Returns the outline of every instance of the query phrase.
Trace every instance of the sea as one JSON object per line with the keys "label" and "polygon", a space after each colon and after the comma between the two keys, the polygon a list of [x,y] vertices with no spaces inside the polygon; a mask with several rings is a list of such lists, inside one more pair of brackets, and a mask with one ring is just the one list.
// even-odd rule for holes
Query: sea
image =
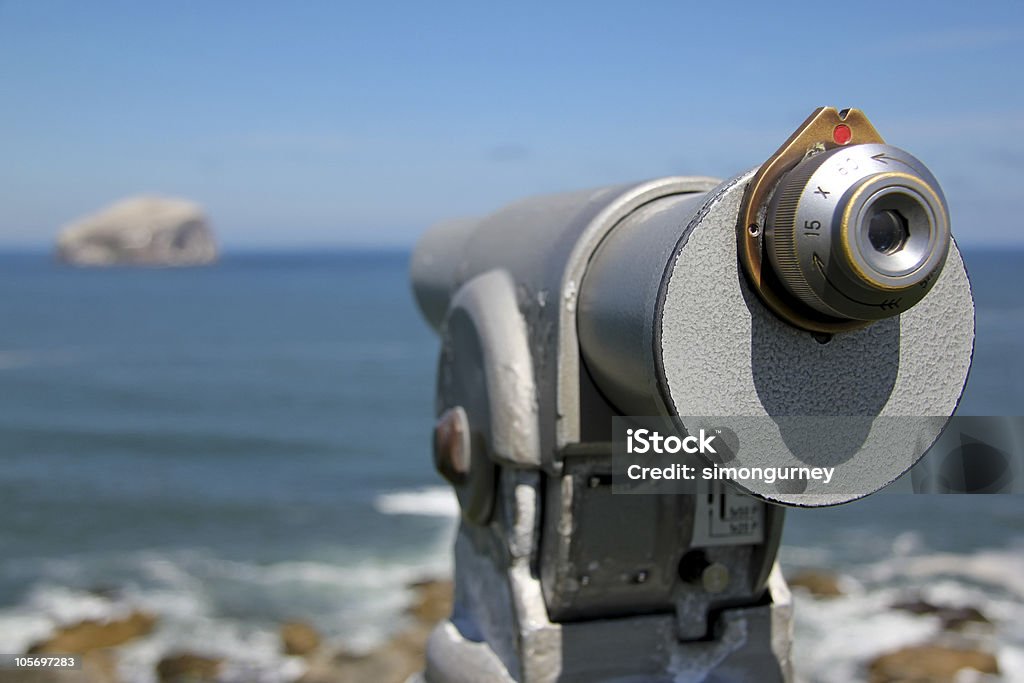
{"label": "sea", "polygon": [[[124,681],[154,682],[154,664],[167,653],[189,651],[242,663],[248,680],[289,682],[302,673],[302,663],[280,654],[279,627],[286,619],[308,620],[331,643],[354,650],[371,648],[401,626],[411,581],[449,574],[457,504],[431,464],[430,445],[438,340],[415,309],[408,279],[408,253],[403,251],[229,252],[217,266],[192,269],[75,269],[58,265],[45,253],[0,254],[0,653],[19,653],[63,624],[147,610],[160,618],[155,633],[122,648],[119,669]],[[845,596],[826,601],[797,594],[795,659],[802,680],[826,683],[862,680],[865,661],[894,647],[932,640],[941,630],[938,618],[890,609],[908,595],[945,605],[977,607],[993,624],[988,640],[1009,680],[1024,680],[1024,495],[882,495],[830,509],[790,511],[779,559],[787,573],[816,568],[838,573]],[[1024,304],[1019,290],[1024,251],[966,251],[977,307],[977,341],[973,367],[960,412],[972,415],[1024,415]]]}

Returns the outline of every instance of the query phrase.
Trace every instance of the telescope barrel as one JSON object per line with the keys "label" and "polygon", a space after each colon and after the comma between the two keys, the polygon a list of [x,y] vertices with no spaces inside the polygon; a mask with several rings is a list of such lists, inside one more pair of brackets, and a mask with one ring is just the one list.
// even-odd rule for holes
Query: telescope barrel
{"label": "telescope barrel", "polygon": [[410,268],[410,273],[415,298],[424,317],[435,330],[439,329],[459,279],[460,263],[464,254],[464,246],[471,238],[478,224],[475,219],[458,219],[439,224],[423,235],[414,252]]}
{"label": "telescope barrel", "polygon": [[655,351],[664,310],[658,305],[664,284],[671,274],[671,263],[678,244],[685,239],[689,222],[702,206],[707,196],[703,192],[661,198],[639,208],[617,224],[598,248],[590,262],[580,288],[577,322],[580,345],[587,367],[599,388],[624,415],[659,415],[668,412],[663,404]]}

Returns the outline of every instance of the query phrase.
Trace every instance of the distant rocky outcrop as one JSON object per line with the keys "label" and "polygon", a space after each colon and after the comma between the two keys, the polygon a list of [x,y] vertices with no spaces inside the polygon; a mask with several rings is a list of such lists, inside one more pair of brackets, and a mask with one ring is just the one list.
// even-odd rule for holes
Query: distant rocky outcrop
{"label": "distant rocky outcrop", "polygon": [[57,240],[57,256],[61,261],[80,266],[142,265],[149,266],[193,266],[213,263],[217,258],[217,247],[204,213],[198,205],[187,200],[147,196],[123,199],[93,215],[78,220],[64,228]]}

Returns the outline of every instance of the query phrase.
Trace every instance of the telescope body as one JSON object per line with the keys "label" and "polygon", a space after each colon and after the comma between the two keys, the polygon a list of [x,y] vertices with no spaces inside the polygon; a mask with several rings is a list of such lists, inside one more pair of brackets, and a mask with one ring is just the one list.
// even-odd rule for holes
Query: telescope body
{"label": "telescope body", "polygon": [[[755,224],[745,219],[752,193],[770,162],[722,182],[708,177],[675,177],[523,200],[482,218],[445,222],[425,234],[414,253],[410,270],[418,306],[441,338],[436,404],[435,461],[459,496],[462,513],[455,549],[454,614],[431,635],[425,681],[712,681],[790,681],[791,599],[775,561],[786,506],[836,505],[873,493],[903,475],[938,437],[962,394],[973,350],[974,310],[965,267],[955,243],[950,243],[944,199],[925,197],[935,179],[880,178],[885,161],[828,207],[809,205],[818,215],[853,215],[830,242],[869,252],[863,273],[836,248],[774,274],[770,249],[817,249],[823,241],[809,235],[782,238],[784,213],[766,196]],[[741,445],[730,464],[751,467],[830,467],[836,473],[830,482],[717,482],[703,495],[613,495],[612,421],[619,416],[648,416],[670,421],[691,434],[708,432],[729,417]],[[814,172],[778,180],[797,203],[815,200],[806,179],[833,168],[818,158]],[[743,259],[743,241],[756,236],[765,251],[763,263]],[[918,249],[910,266],[900,244]]]}

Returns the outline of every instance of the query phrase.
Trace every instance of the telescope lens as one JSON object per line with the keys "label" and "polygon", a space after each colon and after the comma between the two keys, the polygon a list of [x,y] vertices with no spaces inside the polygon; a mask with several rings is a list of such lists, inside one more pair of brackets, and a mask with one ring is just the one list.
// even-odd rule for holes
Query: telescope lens
{"label": "telescope lens", "polygon": [[896,210],[882,210],[876,212],[870,219],[868,231],[868,237],[872,247],[880,253],[890,255],[902,249],[909,236],[908,221]]}
{"label": "telescope lens", "polygon": [[769,205],[765,234],[768,256],[779,279],[796,299],[829,319],[871,321],[900,314],[919,302],[935,283],[945,261],[950,243],[948,213],[935,177],[917,159],[897,148],[877,142],[839,148],[808,156],[784,176]]}
{"label": "telescope lens", "polygon": [[[923,186],[913,188],[906,185],[905,180],[897,179],[897,184],[873,183],[874,188],[858,208],[851,211],[849,237],[853,248],[852,258],[859,263],[866,284],[883,286],[887,291],[912,285],[929,276],[932,269],[920,270],[930,260],[934,261],[936,250],[945,248],[939,237],[935,210],[928,205]],[[890,278],[904,278],[903,282],[895,282]]]}

